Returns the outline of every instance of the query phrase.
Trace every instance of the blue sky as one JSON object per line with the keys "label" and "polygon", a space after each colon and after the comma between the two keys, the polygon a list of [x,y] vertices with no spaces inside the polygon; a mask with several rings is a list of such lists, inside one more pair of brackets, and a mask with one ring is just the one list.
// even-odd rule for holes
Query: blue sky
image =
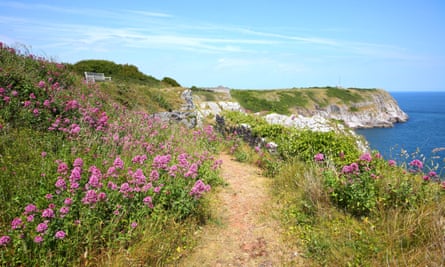
{"label": "blue sky", "polygon": [[334,86],[372,88],[381,88],[391,91],[445,91],[445,1],[423,0],[328,1],[248,0],[201,1],[197,0],[97,1],[0,1],[0,41],[12,46],[25,45],[32,53],[45,56],[59,62],[73,63],[85,59],[106,59],[118,63],[135,65],[143,72],[160,79],[167,76],[175,79],[183,86],[213,86],[224,85],[232,88],[255,89],[321,86]]}

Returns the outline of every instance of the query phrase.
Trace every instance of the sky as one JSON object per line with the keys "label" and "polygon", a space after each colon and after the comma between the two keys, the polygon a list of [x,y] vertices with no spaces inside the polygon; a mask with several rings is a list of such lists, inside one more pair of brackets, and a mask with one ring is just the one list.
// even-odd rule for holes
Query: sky
{"label": "sky", "polygon": [[208,0],[84,1],[45,0],[41,1],[0,1],[0,41],[10,46],[27,50],[34,54],[62,63],[73,63],[87,59],[105,59],[121,64],[135,65],[144,73],[158,78],[171,77],[186,87],[196,86],[203,87],[225,86],[236,89],[270,89],[317,86],[333,86],[367,88],[380,88],[390,91],[445,91],[445,0],[365,0],[361,1],[311,0],[235,0],[213,1]]}

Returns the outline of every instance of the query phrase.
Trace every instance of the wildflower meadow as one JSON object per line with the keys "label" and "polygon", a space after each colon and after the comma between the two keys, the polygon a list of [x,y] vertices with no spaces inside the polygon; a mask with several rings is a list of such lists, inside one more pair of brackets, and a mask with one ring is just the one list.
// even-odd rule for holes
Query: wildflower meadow
{"label": "wildflower meadow", "polygon": [[[0,266],[56,266],[97,264],[101,258],[123,248],[130,248],[145,238],[152,225],[161,225],[155,231],[162,231],[162,225],[173,220],[177,224],[202,216],[202,196],[213,187],[221,183],[218,172],[221,162],[213,156],[219,146],[218,137],[211,126],[193,130],[181,126],[163,123],[147,113],[130,110],[109,98],[106,92],[101,91],[98,84],[86,84],[66,66],[0,44],[0,185]],[[161,234],[156,241],[160,247],[171,246],[173,251],[182,243],[168,243],[170,239]],[[166,261],[157,257],[153,262]]]}

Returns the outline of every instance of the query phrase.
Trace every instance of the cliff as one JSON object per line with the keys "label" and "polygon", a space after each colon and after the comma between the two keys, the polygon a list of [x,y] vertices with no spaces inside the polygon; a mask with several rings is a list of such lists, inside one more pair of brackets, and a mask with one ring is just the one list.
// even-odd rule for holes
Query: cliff
{"label": "cliff", "polygon": [[207,117],[218,114],[225,110],[231,110],[254,113],[264,116],[269,122],[319,130],[328,130],[328,121],[333,120],[342,121],[347,127],[355,128],[392,127],[394,123],[407,121],[408,115],[402,111],[393,97],[386,91],[379,89],[344,89],[329,87],[323,88],[288,89],[280,90],[227,90],[223,92],[220,88],[214,91],[210,89],[193,91],[193,100],[197,108],[198,117],[202,120]]}

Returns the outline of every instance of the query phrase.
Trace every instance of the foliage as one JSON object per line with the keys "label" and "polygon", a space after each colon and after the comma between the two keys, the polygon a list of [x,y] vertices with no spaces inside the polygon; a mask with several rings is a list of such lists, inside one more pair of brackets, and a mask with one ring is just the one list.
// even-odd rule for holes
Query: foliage
{"label": "foliage", "polygon": [[[103,73],[107,76],[111,76],[113,80],[124,81],[136,83],[140,83],[148,86],[155,87],[161,87],[161,81],[151,76],[142,73],[136,66],[127,64],[117,64],[111,61],[105,60],[83,60],[74,64],[72,67],[75,72],[82,76],[84,75],[84,72],[94,72]],[[165,78],[163,82],[169,86],[171,86],[177,82],[170,78]]]}
{"label": "foliage", "polygon": [[177,81],[172,78],[168,77],[165,77],[160,81],[164,84],[168,86],[176,87],[180,87],[181,86]]}
{"label": "foliage", "polygon": [[[183,240],[186,228],[190,239],[197,225],[205,220],[205,193],[221,183],[218,171],[221,162],[214,158],[212,152],[217,152],[221,143],[210,125],[193,132],[178,125],[169,125],[155,119],[149,114],[139,110],[133,111],[116,103],[111,95],[102,89],[113,88],[111,83],[93,84],[84,84],[64,66],[21,54],[1,44],[0,49],[2,64],[0,75],[0,86],[2,90],[0,102],[0,265],[13,266],[43,266],[96,265],[105,257],[104,253],[114,254],[125,253],[127,259],[134,257],[158,264],[178,260],[177,249],[191,243]],[[141,245],[154,250],[141,252],[133,246]],[[121,87],[123,99],[131,87]],[[30,107],[40,109],[27,117]],[[163,249],[156,250],[148,244],[155,244]],[[160,104],[167,100],[157,99]],[[58,76],[52,70],[58,70]]]}
{"label": "foliage", "polygon": [[358,102],[363,100],[363,97],[354,90],[352,89],[343,89],[330,87],[328,88],[327,89],[327,96],[333,98],[337,98],[341,100],[343,102],[347,104],[353,102]]}

